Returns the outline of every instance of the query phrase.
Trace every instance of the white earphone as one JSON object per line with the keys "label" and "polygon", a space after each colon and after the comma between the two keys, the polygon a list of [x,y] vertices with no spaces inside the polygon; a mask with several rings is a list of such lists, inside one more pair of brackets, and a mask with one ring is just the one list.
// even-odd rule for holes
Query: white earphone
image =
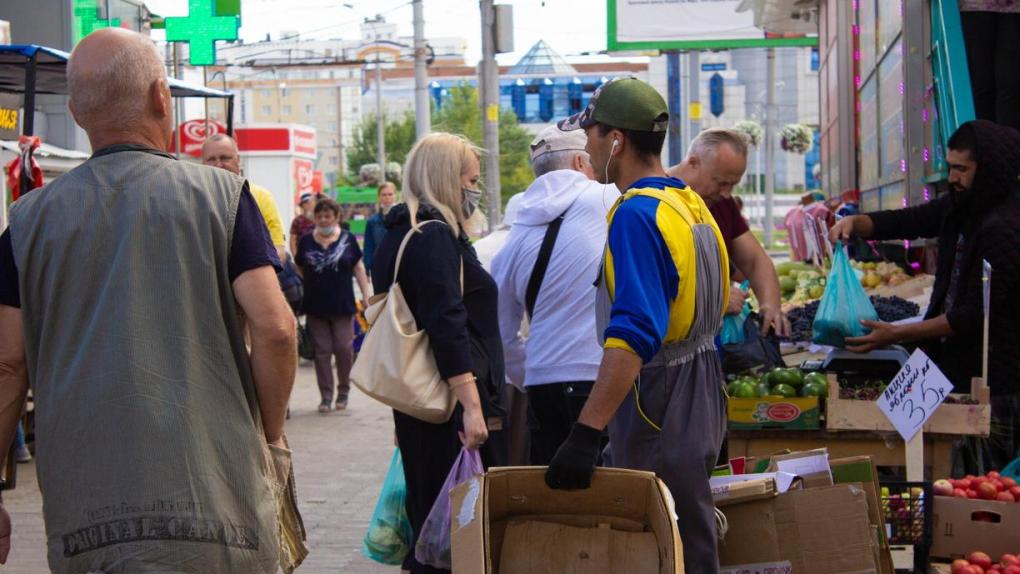
{"label": "white earphone", "polygon": [[619,145],[619,140],[615,138],[614,137],[612,144],[610,153],[612,154]]}

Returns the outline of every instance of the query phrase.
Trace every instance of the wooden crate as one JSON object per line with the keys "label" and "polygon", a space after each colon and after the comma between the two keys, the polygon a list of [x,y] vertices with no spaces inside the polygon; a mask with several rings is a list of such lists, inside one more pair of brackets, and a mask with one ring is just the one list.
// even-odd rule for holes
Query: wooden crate
{"label": "wooden crate", "polygon": [[[944,404],[939,407],[924,426],[924,432],[953,435],[966,435],[988,437],[990,429],[991,409],[989,402],[989,390],[982,378],[974,378],[972,382],[972,396],[980,404]],[[825,402],[826,429],[832,431],[881,431],[896,432],[895,428],[875,402],[839,398],[839,384],[834,374],[829,374],[828,397]]]}

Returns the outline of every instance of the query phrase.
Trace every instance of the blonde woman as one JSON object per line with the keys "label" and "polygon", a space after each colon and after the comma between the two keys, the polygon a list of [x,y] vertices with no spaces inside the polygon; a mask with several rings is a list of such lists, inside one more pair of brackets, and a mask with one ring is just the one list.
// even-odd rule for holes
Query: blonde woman
{"label": "blonde woman", "polygon": [[[459,403],[453,417],[445,424],[431,424],[394,411],[397,438],[402,453],[407,486],[407,510],[416,538],[462,445],[479,449],[485,467],[504,464],[506,456],[502,430],[505,412],[499,401],[504,379],[503,355],[497,316],[497,287],[491,276],[482,267],[464,231],[464,224],[477,209],[481,193],[478,189],[480,175],[479,150],[463,137],[436,132],[421,139],[409,153],[404,170],[403,203],[395,205],[386,216],[387,230],[375,253],[373,280],[376,292],[386,292],[392,284],[396,254],[401,241],[413,226],[417,231],[407,244],[396,278],[420,328],[426,330],[441,375],[454,390]],[[446,572],[416,563],[412,552],[403,567],[413,573]]]}

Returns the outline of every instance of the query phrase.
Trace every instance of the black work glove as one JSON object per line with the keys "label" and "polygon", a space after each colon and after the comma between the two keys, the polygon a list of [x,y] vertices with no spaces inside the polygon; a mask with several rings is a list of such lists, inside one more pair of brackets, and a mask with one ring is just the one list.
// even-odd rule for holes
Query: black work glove
{"label": "black work glove", "polygon": [[572,490],[589,488],[600,450],[602,432],[576,421],[564,443],[560,446],[549,465],[545,475],[545,482],[552,489]]}

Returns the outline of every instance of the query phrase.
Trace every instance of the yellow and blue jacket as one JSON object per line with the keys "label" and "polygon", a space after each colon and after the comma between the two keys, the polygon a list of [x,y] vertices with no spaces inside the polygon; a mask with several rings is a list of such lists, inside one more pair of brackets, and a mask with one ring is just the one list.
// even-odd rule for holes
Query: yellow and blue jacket
{"label": "yellow and blue jacket", "polygon": [[724,288],[722,308],[714,310],[722,317],[728,300],[729,276],[728,257],[720,231],[703,200],[680,179],[666,177],[651,177],[638,180],[622,195],[608,215],[608,243],[604,263],[604,277],[612,303],[609,323],[604,332],[605,348],[629,349],[648,363],[662,346],[686,340],[697,312],[706,312],[695,305],[698,282],[693,225],[708,224],[714,229],[719,246],[720,259],[718,263]]}

